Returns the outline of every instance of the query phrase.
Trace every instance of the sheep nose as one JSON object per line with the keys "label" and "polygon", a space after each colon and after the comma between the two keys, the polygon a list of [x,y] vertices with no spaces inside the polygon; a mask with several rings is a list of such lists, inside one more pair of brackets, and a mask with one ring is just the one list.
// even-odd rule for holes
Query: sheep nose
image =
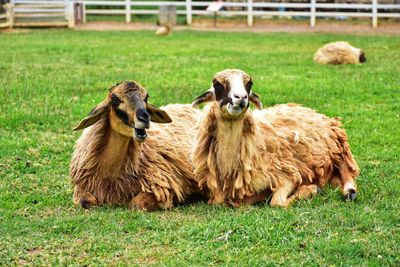
{"label": "sheep nose", "polygon": [[137,119],[141,121],[141,122],[148,123],[150,121],[150,117],[146,110],[144,109],[139,109],[137,112]]}
{"label": "sheep nose", "polygon": [[247,99],[247,95],[239,96],[241,95],[235,94],[234,93],[234,98],[239,99],[237,100]]}

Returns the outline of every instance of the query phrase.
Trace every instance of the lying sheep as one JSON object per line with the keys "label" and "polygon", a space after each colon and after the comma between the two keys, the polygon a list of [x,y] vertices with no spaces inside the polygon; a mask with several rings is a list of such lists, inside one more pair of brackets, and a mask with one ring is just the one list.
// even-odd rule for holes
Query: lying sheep
{"label": "lying sheep", "polygon": [[[329,118],[310,109],[293,104],[282,105],[262,110],[262,105],[258,97],[252,90],[252,79],[242,70],[229,69],[216,73],[210,89],[201,95],[193,103],[193,107],[205,102],[213,102],[206,107],[203,118],[199,122],[200,126],[191,157],[194,167],[194,174],[199,187],[208,191],[210,204],[228,202],[234,205],[263,201],[272,191],[271,205],[287,207],[294,199],[310,197],[317,192],[318,188],[330,183],[340,186],[346,199],[354,200],[356,196],[356,188],[355,179],[359,173],[357,164],[352,156],[345,132],[341,128],[338,119]],[[260,110],[252,112],[248,109],[250,101]]]}
{"label": "lying sheep", "polygon": [[164,35],[169,35],[172,31],[172,24],[168,23],[165,25],[163,25],[158,28],[155,33],[157,35],[166,36]]}
{"label": "lying sheep", "polygon": [[320,64],[335,64],[333,65],[342,64],[355,64],[362,63],[366,62],[366,58],[364,53],[362,49],[356,48],[352,46],[347,42],[340,41],[338,42],[329,43],[318,49],[318,50],[314,55],[314,62]]}
{"label": "lying sheep", "polygon": [[[193,174],[189,158],[192,140],[194,136],[193,131],[186,130],[195,125],[200,112],[187,105],[168,105],[162,110],[147,102],[149,96],[146,90],[136,82],[124,82],[111,88],[106,98],[91,111],[73,130],[85,129],[77,142],[70,166],[70,173],[74,190],[74,202],[85,208],[95,205],[110,204],[124,204],[129,203],[129,207],[144,210],[166,209],[170,208],[176,203],[183,201],[195,191],[196,186],[193,182]],[[150,121],[170,124],[154,124],[148,130]]]}

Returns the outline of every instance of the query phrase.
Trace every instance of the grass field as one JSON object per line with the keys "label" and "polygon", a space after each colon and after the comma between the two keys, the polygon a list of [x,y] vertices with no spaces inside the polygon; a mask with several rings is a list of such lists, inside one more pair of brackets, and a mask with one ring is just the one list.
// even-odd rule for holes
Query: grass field
{"label": "grass field", "polygon": [[[37,265],[141,265],[194,266],[215,265],[246,266],[269,265],[400,266],[400,261],[400,54],[400,37],[384,36],[346,36],[322,34],[276,34],[177,32],[167,38],[158,38],[151,32],[79,32],[59,30],[39,30],[26,33],[0,35],[0,265],[32,264]],[[359,193],[356,203],[345,203],[338,190],[330,188],[312,200],[298,202],[288,210],[272,208],[265,204],[234,209],[200,203],[179,207],[170,211],[147,213],[130,211],[125,207],[102,207],[85,211],[73,205],[69,174],[69,162],[75,141],[81,133],[70,130],[97,103],[104,98],[108,88],[116,82],[129,79],[137,80],[149,90],[152,103],[159,105],[176,102],[187,103],[208,87],[215,72],[232,67],[244,69],[254,78],[254,91],[260,94],[265,106],[288,102],[297,102],[331,116],[341,116],[348,133],[353,152],[362,170],[358,181]],[[341,39],[349,41],[367,51],[367,63],[359,66],[318,66],[312,63],[312,53],[325,42]]]}

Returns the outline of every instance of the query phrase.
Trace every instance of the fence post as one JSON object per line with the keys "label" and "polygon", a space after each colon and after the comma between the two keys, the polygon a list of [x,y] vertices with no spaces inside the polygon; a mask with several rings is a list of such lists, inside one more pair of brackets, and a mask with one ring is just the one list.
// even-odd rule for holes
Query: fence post
{"label": "fence post", "polygon": [[310,26],[313,27],[315,26],[316,22],[316,0],[311,0],[310,11]]}
{"label": "fence post", "polygon": [[248,26],[253,26],[253,0],[248,0],[248,7],[247,5],[248,13]]}
{"label": "fence post", "polygon": [[188,25],[191,25],[192,23],[192,1],[190,0],[186,0],[186,20]]}
{"label": "fence post", "polygon": [[70,5],[70,1],[66,0],[64,0],[64,8],[65,18],[68,22],[69,21],[69,17],[70,7],[69,3]]}
{"label": "fence post", "polygon": [[126,14],[125,19],[126,23],[130,23],[131,21],[131,1],[129,0],[125,0],[126,4]]}
{"label": "fence post", "polygon": [[13,28],[14,26],[14,0],[11,0],[9,6],[9,14],[10,24],[10,28]]}
{"label": "fence post", "polygon": [[372,0],[372,25],[375,29],[377,27],[378,23],[378,10],[377,8],[378,0]]}
{"label": "fence post", "polygon": [[85,1],[80,2],[82,3],[82,23],[84,23],[85,25],[86,21],[86,6]]}
{"label": "fence post", "polygon": [[67,4],[67,8],[68,24],[68,28],[74,28],[75,24],[74,11],[74,2],[72,1],[68,1]]}

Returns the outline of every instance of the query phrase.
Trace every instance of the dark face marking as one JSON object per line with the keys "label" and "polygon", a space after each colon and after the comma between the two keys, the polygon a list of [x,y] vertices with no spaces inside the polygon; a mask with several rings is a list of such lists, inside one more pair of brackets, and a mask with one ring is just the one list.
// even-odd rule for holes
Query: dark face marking
{"label": "dark face marking", "polygon": [[359,62],[362,63],[366,62],[366,58],[364,53],[362,50],[359,56]]}
{"label": "dark face marking", "polygon": [[227,105],[225,104],[231,103],[232,105],[232,99],[229,97],[228,96],[230,89],[230,87],[228,83],[227,83],[224,85],[216,80],[217,79],[214,79],[213,84],[215,96],[216,101],[218,101],[220,102],[220,106]]}
{"label": "dark face marking", "polygon": [[224,98],[227,97],[228,93],[225,89],[224,85],[219,82],[216,79],[215,81],[214,79],[213,84],[215,95],[216,100],[219,101]]}
{"label": "dark face marking", "polygon": [[249,94],[253,85],[253,83],[251,79],[250,80],[245,86],[245,88],[248,94]]}
{"label": "dark face marking", "polygon": [[118,108],[114,108],[115,111],[118,118],[122,121],[127,125],[129,125],[129,119],[128,114],[124,111]]}

